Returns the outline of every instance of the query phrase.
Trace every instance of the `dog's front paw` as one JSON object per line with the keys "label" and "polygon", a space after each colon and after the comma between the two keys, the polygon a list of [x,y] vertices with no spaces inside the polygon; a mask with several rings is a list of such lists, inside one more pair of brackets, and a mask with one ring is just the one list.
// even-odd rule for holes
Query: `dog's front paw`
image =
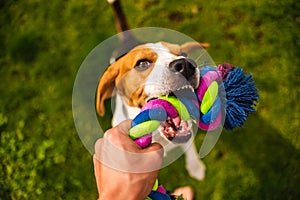
{"label": "dog's front paw", "polygon": [[205,177],[205,172],[206,168],[203,162],[199,160],[195,161],[193,161],[193,163],[188,164],[187,163],[186,168],[188,172],[191,177],[196,179],[200,181],[204,179]]}

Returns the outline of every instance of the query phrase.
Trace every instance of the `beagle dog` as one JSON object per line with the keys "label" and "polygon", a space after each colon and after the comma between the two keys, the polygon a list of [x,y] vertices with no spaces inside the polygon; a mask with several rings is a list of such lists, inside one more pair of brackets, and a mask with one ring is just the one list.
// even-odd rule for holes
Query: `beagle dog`
{"label": "beagle dog", "polygon": [[[156,43],[150,43],[139,45],[134,48],[110,65],[104,73],[99,82],[97,90],[96,103],[97,112],[103,116],[105,112],[104,101],[116,94],[116,102],[112,125],[114,126],[118,124],[122,121],[130,118],[132,119],[137,115],[144,104],[149,100],[164,95],[173,95],[177,92],[183,90],[193,90],[199,86],[199,69],[194,61],[187,57],[188,53],[193,49],[201,47],[199,43],[195,42],[186,43],[182,45],[171,44],[166,42],[160,42]],[[200,161],[194,144],[187,143],[187,140],[184,139],[179,141],[186,142],[181,144],[183,149],[187,149],[186,153],[186,167],[191,177],[202,180],[205,174],[205,165]],[[192,129],[183,134],[177,131],[178,137],[190,138]],[[162,123],[162,137],[168,140],[166,127]]]}

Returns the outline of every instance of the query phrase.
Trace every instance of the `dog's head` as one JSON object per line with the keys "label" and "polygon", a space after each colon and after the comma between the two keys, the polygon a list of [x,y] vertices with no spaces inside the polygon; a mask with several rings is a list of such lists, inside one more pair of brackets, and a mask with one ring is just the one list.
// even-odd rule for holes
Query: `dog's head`
{"label": "dog's head", "polygon": [[177,45],[164,42],[160,42],[158,43],[149,43],[137,46],[131,50],[108,67],[108,68],[104,73],[98,85],[96,101],[96,107],[97,111],[100,115],[104,115],[105,109],[104,104],[104,100],[110,98],[115,90],[129,106],[141,108],[149,99],[157,98],[162,95],[174,95],[177,91],[184,90],[192,90],[198,87],[199,83],[199,70],[195,62],[188,57],[189,52],[197,48],[201,48],[200,44],[195,42],[187,43],[181,45]]}

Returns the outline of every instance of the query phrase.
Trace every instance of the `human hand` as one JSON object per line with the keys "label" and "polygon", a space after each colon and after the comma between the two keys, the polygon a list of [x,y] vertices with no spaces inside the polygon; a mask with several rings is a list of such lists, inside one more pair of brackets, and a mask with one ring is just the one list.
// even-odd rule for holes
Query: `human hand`
{"label": "human hand", "polygon": [[104,135],[104,137],[98,140],[95,145],[94,165],[95,175],[99,196],[99,200],[108,199],[121,200],[125,199],[130,200],[144,200],[151,191],[157,177],[162,161],[163,153],[163,149],[161,145],[157,143],[153,143],[148,147],[142,150],[128,135],[128,131],[131,126],[131,120],[126,120],[115,127],[107,131]]}

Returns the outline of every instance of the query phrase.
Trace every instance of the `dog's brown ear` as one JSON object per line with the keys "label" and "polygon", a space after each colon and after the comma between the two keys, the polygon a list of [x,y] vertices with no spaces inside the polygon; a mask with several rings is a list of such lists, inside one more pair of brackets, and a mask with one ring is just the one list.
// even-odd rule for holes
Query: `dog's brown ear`
{"label": "dog's brown ear", "polygon": [[98,84],[96,98],[96,109],[99,115],[102,116],[104,115],[105,111],[104,101],[112,96],[115,86],[115,80],[117,77],[119,73],[119,68],[117,64],[115,63],[112,64],[112,65],[108,67],[106,71],[104,73]]}
{"label": "dog's brown ear", "polygon": [[196,50],[201,48],[201,47],[205,49],[209,47],[211,45],[208,43],[190,42],[187,42],[181,45],[174,44],[166,42],[160,42],[165,46],[169,48],[170,52],[176,55],[180,55],[180,53],[183,53],[188,54]]}
{"label": "dog's brown ear", "polygon": [[168,48],[171,53],[175,55],[179,55],[181,52],[181,48],[178,44],[174,44],[162,41],[161,43],[166,47]]}
{"label": "dog's brown ear", "polygon": [[181,52],[183,52],[187,54],[188,54],[193,51],[199,49],[201,47],[205,49],[206,49],[211,45],[208,43],[204,43],[192,42],[189,42],[182,44],[180,47]]}

